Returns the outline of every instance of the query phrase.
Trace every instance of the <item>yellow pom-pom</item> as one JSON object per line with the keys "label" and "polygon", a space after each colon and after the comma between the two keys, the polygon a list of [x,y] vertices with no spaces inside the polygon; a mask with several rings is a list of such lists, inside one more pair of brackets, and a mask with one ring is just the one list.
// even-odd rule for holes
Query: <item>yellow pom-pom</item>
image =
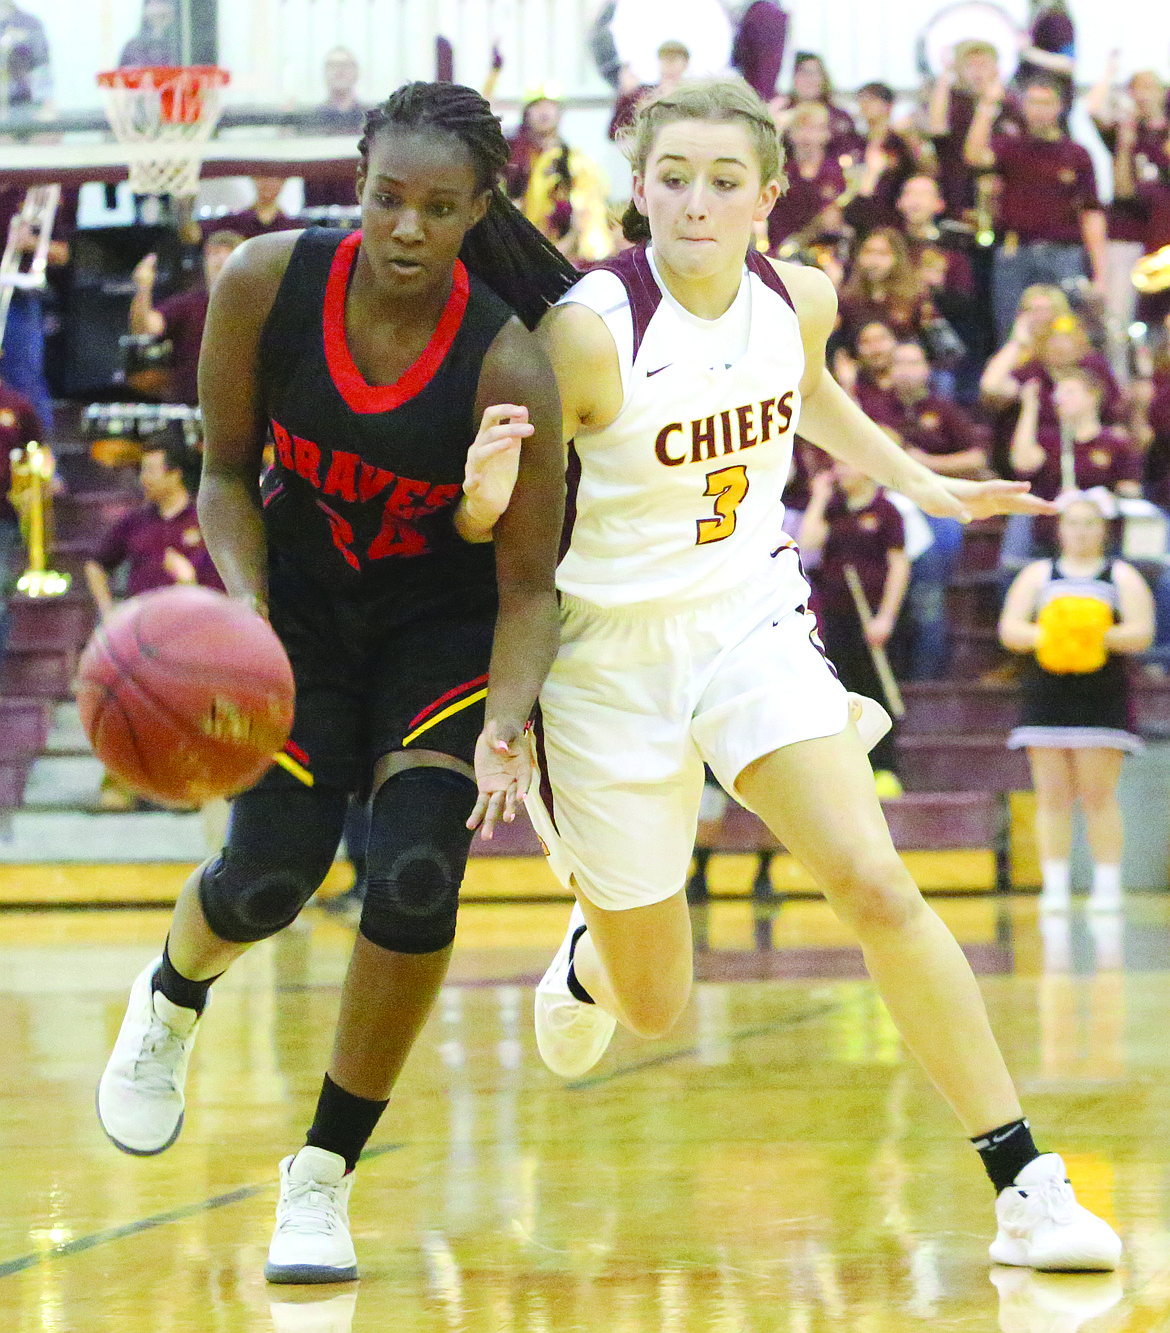
{"label": "yellow pom-pom", "polygon": [[1053,600],[1042,609],[1037,618],[1039,634],[1035,652],[1038,663],[1047,671],[1058,674],[1084,674],[1098,670],[1104,666],[1108,655],[1104,640],[1105,633],[1114,623],[1113,613],[1110,607],[1095,597],[1065,596]]}

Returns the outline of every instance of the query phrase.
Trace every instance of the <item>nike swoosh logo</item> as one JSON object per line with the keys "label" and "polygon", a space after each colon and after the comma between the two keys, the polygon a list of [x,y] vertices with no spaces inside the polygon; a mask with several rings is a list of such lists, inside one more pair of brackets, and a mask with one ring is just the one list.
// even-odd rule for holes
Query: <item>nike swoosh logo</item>
{"label": "nike swoosh logo", "polygon": [[671,366],[674,363],[667,363],[667,364],[655,370],[647,371],[645,376],[648,378],[652,377],[660,373]]}

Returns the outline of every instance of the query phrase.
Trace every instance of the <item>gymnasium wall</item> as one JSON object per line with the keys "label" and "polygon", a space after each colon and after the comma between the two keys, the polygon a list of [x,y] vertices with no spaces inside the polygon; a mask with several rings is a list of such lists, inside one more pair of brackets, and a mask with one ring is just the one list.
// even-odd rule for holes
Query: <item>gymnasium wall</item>
{"label": "gymnasium wall", "polygon": [[[503,101],[518,100],[529,86],[554,78],[569,97],[605,96],[605,89],[583,40],[601,0],[237,0],[219,6],[219,60],[233,71],[231,101],[310,105],[322,98],[321,67],[323,53],[337,42],[352,46],[363,65],[361,94],[372,102],[407,77],[431,76],[435,35],[447,35],[455,46],[456,78],[478,85],[485,77],[493,41],[500,43],[506,62],[497,92]],[[931,0],[785,0],[792,19],[791,45],[822,51],[837,83],[845,89],[877,77],[906,89],[917,83],[914,55],[917,38],[931,17],[948,6]],[[116,62],[119,50],[138,27],[142,0],[24,0],[46,25],[52,50],[57,104],[65,109],[96,105],[93,73]],[[1079,75],[1089,82],[1099,74],[1110,49],[1121,48],[1124,70],[1151,64],[1166,70],[1170,49],[1170,6],[1143,0],[1073,0],[1071,7],[1079,29]],[[643,7],[665,38],[679,15],[696,14],[717,0],[622,0]],[[1027,11],[1027,0],[1002,0],[1001,8],[1020,21]]]}

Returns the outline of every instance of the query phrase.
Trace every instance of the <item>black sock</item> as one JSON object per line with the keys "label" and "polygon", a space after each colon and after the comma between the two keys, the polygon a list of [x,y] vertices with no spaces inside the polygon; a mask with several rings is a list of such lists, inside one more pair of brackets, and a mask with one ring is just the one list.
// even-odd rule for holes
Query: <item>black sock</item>
{"label": "black sock", "polygon": [[582,925],[575,931],[570,946],[570,961],[567,976],[567,986],[570,993],[579,1002],[591,1005],[595,1002],[578,980],[575,972],[574,961],[575,950],[581,937],[588,927]]}
{"label": "black sock", "polygon": [[176,970],[169,957],[169,939],[165,945],[162,960],[152,979],[152,991],[159,991],[172,1003],[183,1008],[192,1009],[200,1016],[206,1006],[209,989],[218,976],[202,981],[194,981],[184,977]]}
{"label": "black sock", "polygon": [[306,1136],[306,1144],[335,1153],[345,1159],[347,1172],[353,1170],[387,1105],[389,1100],[378,1101],[363,1098],[350,1093],[339,1087],[326,1073],[317,1105],[314,1121]]}
{"label": "black sock", "polygon": [[1012,1185],[1021,1170],[1041,1154],[1034,1143],[1027,1119],[1020,1119],[997,1128],[984,1135],[970,1140],[979,1153],[988,1175],[997,1193]]}

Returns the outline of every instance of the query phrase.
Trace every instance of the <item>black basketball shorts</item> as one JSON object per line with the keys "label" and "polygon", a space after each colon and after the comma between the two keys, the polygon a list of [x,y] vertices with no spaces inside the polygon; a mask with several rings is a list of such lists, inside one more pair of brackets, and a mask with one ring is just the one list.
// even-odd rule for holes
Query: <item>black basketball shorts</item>
{"label": "black basketball shorts", "polygon": [[[488,671],[496,617],[495,598],[455,594],[406,611],[388,599],[335,602],[303,597],[285,598],[274,587],[270,605],[271,622],[288,653],[296,685],[295,718],[285,754],[319,786],[364,794],[369,790],[374,764],[385,755],[430,749],[472,765],[476,740],[483,726]],[[275,764],[257,786],[281,789],[304,780]]]}

